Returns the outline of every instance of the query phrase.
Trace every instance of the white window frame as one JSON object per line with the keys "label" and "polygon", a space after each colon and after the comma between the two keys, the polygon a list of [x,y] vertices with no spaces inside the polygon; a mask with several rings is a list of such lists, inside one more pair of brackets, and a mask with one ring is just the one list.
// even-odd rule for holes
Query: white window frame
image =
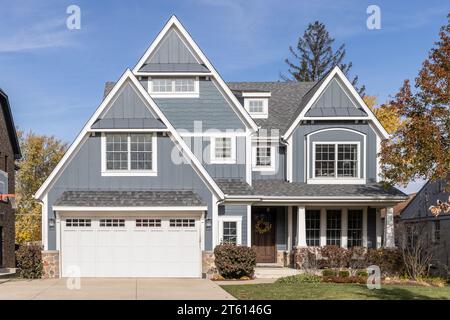
{"label": "white window frame", "polygon": [[[275,169],[275,147],[272,142],[268,142],[258,141],[257,142],[253,142],[252,147],[252,170],[255,171],[274,171]],[[270,144],[270,166],[265,166],[257,165],[257,149],[260,147],[264,147],[265,143],[267,148],[267,144]],[[258,143],[263,145],[258,146]]]}
{"label": "white window frame", "polygon": [[[210,139],[210,163],[215,164],[235,164],[236,162],[236,136],[225,135],[223,136],[212,136]],[[231,139],[231,157],[229,158],[216,158],[215,150],[216,148],[216,139],[224,139],[222,138],[227,138]]]}
{"label": "white window frame", "polygon": [[[247,111],[248,111],[252,118],[259,119],[264,118],[268,118],[268,98],[244,98],[244,106]],[[250,108],[249,103],[250,105],[250,101],[262,101],[263,103],[263,111],[261,112],[250,112]]]}
{"label": "white window frame", "polygon": [[[364,179],[362,177],[362,164],[361,160],[362,156],[361,144],[360,141],[312,141],[312,146],[313,144],[311,157],[307,155],[308,157],[308,162],[311,161],[312,173],[313,178],[308,180],[308,183],[324,183],[326,184],[331,183],[335,183],[345,181],[345,183],[350,183],[359,184],[364,183]],[[356,177],[338,177],[337,169],[338,155],[337,153],[338,149],[338,145],[342,144],[352,144],[357,145],[357,173],[358,173]],[[316,155],[316,145],[326,145],[324,144],[334,145],[335,149],[335,177],[316,177],[315,169]],[[364,168],[366,168],[366,163],[364,163]]]}
{"label": "white window frame", "polygon": [[136,133],[130,132],[122,132],[122,134],[127,134],[128,148],[127,147],[128,155],[128,170],[107,170],[106,161],[106,135],[111,134],[118,133],[116,132],[102,132],[101,139],[101,175],[104,176],[157,176],[157,133],[151,132],[144,132],[142,133],[152,135],[152,170],[131,170],[131,158],[130,153],[131,139],[131,135]]}
{"label": "white window frame", "polygon": [[242,245],[242,216],[220,216],[218,217],[219,221],[219,243],[221,243],[223,239],[223,236],[224,222],[236,222],[236,228],[237,236],[236,245]]}
{"label": "white window frame", "polygon": [[[148,91],[152,98],[199,98],[199,77],[178,77],[169,76],[165,77],[154,77],[157,79],[168,79],[172,80],[172,92],[153,92],[153,80],[150,76],[148,82]],[[175,81],[183,78],[187,78],[194,79],[194,91],[190,92],[175,92]]]}

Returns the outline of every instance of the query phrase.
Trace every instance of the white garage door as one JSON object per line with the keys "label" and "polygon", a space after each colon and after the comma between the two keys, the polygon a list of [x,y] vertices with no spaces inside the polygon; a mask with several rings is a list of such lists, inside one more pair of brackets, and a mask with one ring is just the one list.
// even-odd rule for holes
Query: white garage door
{"label": "white garage door", "polygon": [[151,217],[147,216],[137,217],[71,217],[67,216],[61,220],[61,235],[62,277],[73,276],[75,272],[80,272],[82,277],[201,277],[200,220],[195,217]]}

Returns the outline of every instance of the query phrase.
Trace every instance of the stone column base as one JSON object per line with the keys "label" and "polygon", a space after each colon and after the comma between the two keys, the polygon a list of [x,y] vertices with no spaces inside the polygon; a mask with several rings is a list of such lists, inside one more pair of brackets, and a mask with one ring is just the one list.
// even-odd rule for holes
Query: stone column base
{"label": "stone column base", "polygon": [[216,275],[218,274],[217,269],[214,262],[215,258],[214,257],[214,253],[211,251],[202,251],[202,277],[207,279],[211,279]]}
{"label": "stone column base", "polygon": [[46,279],[55,278],[59,278],[60,276],[59,263],[59,251],[55,250],[49,250],[47,251],[42,251],[41,254],[42,254],[43,272],[42,278]]}

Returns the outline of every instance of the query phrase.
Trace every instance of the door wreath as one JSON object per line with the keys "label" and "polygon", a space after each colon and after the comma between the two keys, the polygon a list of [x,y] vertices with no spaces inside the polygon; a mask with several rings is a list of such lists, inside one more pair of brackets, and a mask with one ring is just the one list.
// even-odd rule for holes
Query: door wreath
{"label": "door wreath", "polygon": [[272,224],[267,221],[263,220],[265,219],[259,218],[261,219],[258,219],[255,225],[255,227],[256,231],[260,234],[262,234],[266,233],[271,230],[272,226]]}

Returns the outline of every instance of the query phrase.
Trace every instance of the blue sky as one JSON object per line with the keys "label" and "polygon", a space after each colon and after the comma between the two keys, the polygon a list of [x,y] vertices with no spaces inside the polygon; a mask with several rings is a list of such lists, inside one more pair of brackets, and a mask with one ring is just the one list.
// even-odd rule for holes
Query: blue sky
{"label": "blue sky", "polygon": [[[357,0],[331,1],[211,0],[111,1],[20,0],[14,1],[0,0],[2,15],[0,22],[0,86],[9,94],[16,124],[20,129],[55,136],[70,143],[101,101],[105,81],[116,80],[126,68],[134,66],[171,14],[176,14],[215,66],[226,81],[259,81],[280,80],[279,75],[287,70],[284,60],[288,55],[288,47],[295,44],[309,22],[317,20],[324,22],[337,44],[346,43],[348,61],[353,61],[352,75],[358,75],[361,83],[365,83],[368,94],[377,95],[381,103],[395,93],[404,79],[415,77],[433,42],[437,40],[439,27],[445,23],[450,7],[449,1],[367,1]],[[368,30],[366,26],[366,9],[369,4],[377,4],[381,9],[381,30]],[[65,23],[68,16],[66,9],[71,3],[81,7],[81,30],[68,30]],[[415,190],[417,185],[408,189]]]}

